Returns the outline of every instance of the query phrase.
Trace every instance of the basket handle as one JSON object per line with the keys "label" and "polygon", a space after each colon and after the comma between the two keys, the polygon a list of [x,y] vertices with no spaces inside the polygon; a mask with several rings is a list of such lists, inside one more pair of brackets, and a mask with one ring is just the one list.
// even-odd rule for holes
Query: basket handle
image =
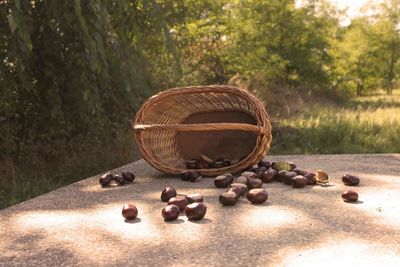
{"label": "basket handle", "polygon": [[195,131],[214,131],[235,130],[252,132],[258,135],[264,135],[266,131],[265,128],[260,126],[242,123],[204,123],[202,124],[161,124],[143,125],[141,124],[133,125],[134,132],[147,131],[176,131],[180,132]]}

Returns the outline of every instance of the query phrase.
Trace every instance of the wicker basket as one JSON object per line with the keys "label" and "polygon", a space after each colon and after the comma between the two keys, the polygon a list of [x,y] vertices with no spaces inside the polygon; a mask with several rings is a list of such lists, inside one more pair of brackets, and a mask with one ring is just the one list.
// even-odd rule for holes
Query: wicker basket
{"label": "wicker basket", "polygon": [[194,87],[176,88],[164,91],[148,99],[137,113],[133,124],[134,138],[143,158],[155,168],[165,173],[178,174],[187,170],[185,164],[186,160],[199,158],[205,156],[212,159],[223,158],[236,161],[236,163],[229,166],[220,168],[200,169],[201,174],[212,176],[227,172],[235,173],[254,165],[268,152],[271,141],[271,127],[267,113],[263,105],[255,96],[244,90],[231,86],[198,86]]}

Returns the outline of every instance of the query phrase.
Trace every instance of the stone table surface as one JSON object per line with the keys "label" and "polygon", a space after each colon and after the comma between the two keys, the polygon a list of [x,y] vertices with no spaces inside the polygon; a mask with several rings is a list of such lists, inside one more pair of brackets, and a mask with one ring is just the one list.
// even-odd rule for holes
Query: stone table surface
{"label": "stone table surface", "polygon": [[[299,156],[266,156],[271,160],[292,160],[299,166],[309,170],[323,169],[331,175],[330,186],[310,186],[300,189],[295,189],[277,182],[263,185],[269,193],[268,203],[261,205],[252,205],[242,198],[236,206],[224,207],[219,204],[218,197],[223,190],[214,187],[212,178],[206,178],[197,183],[183,182],[177,177],[161,174],[141,160],[114,170],[115,174],[125,169],[134,172],[137,177],[135,183],[120,187],[100,188],[97,175],[0,211],[0,266],[162,266],[327,266],[400,266],[400,154],[378,154],[374,155],[321,155]],[[174,186],[179,193],[202,193],[209,210],[202,221],[189,221],[184,215],[174,222],[164,222],[161,216],[161,209],[166,205],[160,201],[160,192],[167,186]],[[341,177],[345,172],[361,176],[360,186],[352,187],[360,194],[360,201],[355,204],[343,203],[340,194],[349,187],[342,184]],[[135,203],[139,210],[139,218],[130,223],[125,223],[121,215],[121,206],[127,202]]]}

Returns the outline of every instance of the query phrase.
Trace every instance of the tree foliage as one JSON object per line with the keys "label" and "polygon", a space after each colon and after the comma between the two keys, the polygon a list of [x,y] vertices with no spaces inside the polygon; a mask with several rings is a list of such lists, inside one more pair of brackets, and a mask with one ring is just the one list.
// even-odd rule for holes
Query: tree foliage
{"label": "tree foliage", "polygon": [[349,26],[344,27],[339,24],[340,12],[322,0],[303,1],[302,7],[296,7],[294,0],[184,0],[180,1],[164,0],[86,0],[57,1],[39,0],[28,1],[14,0],[0,0],[0,147],[6,156],[19,157],[27,144],[38,144],[60,142],[69,142],[76,137],[99,142],[119,129],[119,125],[129,125],[129,121],[140,104],[153,93],[173,86],[224,83],[235,77],[262,84],[261,91],[273,87],[285,88],[300,87],[350,94],[362,94],[371,89],[382,87],[390,94],[398,81],[400,50],[399,21],[399,0],[390,0],[377,7],[370,7],[374,12],[354,20]]}

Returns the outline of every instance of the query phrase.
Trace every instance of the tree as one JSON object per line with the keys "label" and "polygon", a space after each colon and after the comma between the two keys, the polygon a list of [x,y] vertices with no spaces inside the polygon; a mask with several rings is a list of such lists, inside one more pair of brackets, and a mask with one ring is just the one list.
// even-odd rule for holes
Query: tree
{"label": "tree", "polygon": [[336,31],[337,19],[329,15],[329,5],[321,1],[310,1],[300,8],[296,8],[294,1],[289,0],[281,1],[258,1],[248,0],[238,2],[233,12],[234,22],[232,37],[234,41],[234,48],[230,58],[232,71],[248,77],[257,76],[264,80],[266,84],[292,85],[296,86],[303,85],[310,87],[325,87],[329,81],[329,74],[327,70],[331,60],[329,52],[330,40]]}

